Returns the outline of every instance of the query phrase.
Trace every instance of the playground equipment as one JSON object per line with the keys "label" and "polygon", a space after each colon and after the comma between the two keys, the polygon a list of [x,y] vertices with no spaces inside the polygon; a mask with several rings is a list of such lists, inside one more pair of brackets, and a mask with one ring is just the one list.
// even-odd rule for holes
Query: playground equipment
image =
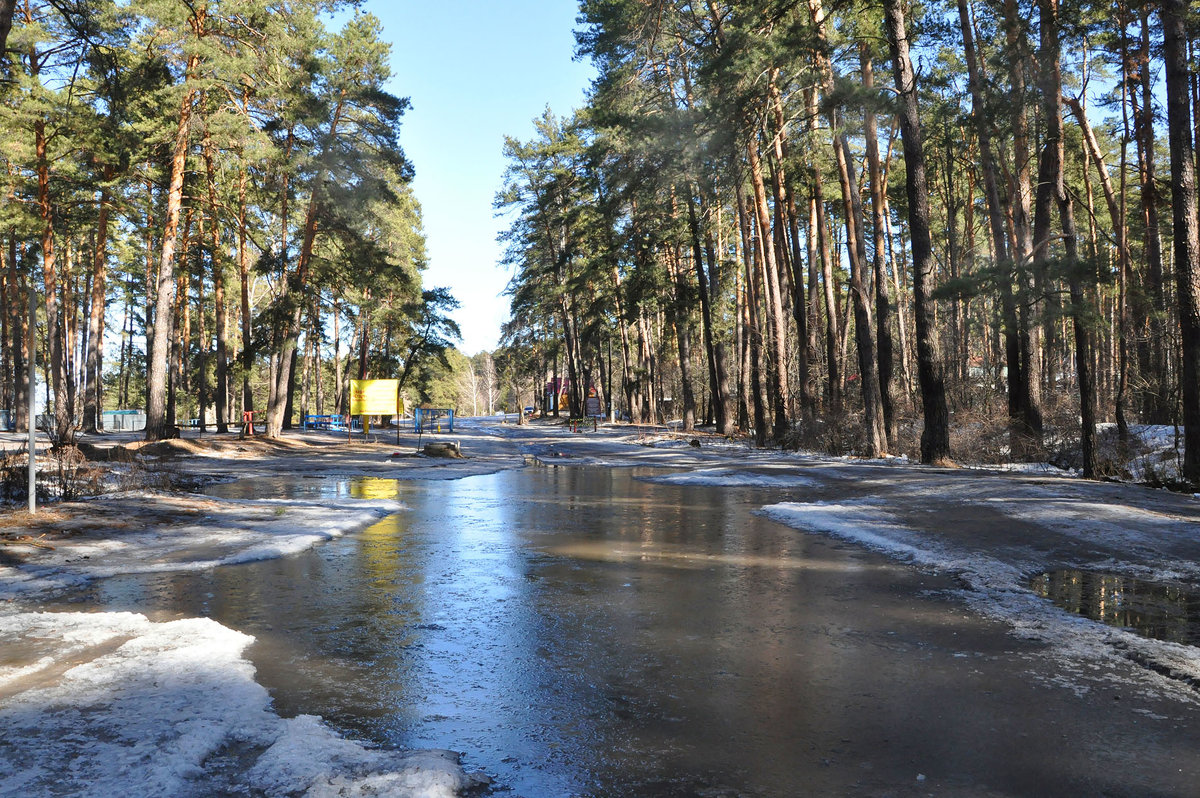
{"label": "playground equipment", "polygon": [[414,408],[414,430],[419,434],[434,432],[454,432],[454,410],[447,408],[419,408]]}
{"label": "playground equipment", "polygon": [[244,410],[242,414],[243,418],[243,423],[241,437],[250,437],[255,435],[255,414],[259,415],[260,429],[263,423],[261,419],[262,411]]}

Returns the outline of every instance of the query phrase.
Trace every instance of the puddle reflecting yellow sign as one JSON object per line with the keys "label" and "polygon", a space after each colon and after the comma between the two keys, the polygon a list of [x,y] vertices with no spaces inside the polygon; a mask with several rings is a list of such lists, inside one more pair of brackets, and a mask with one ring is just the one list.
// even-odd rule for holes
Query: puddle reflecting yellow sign
{"label": "puddle reflecting yellow sign", "polygon": [[402,413],[402,404],[399,398],[399,381],[394,379],[387,380],[351,380],[350,391],[350,415],[398,415]]}
{"label": "puddle reflecting yellow sign", "polygon": [[398,493],[396,480],[383,478],[362,477],[351,482],[350,487],[350,493],[353,498],[364,499],[383,499],[388,500],[397,498]]}

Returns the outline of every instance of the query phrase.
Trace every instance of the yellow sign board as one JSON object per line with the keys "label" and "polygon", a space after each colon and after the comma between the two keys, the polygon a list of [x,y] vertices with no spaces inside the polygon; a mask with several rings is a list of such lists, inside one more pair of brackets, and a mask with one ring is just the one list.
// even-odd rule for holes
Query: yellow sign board
{"label": "yellow sign board", "polygon": [[403,411],[403,403],[399,396],[399,381],[394,379],[385,380],[350,380],[350,415],[400,415]]}

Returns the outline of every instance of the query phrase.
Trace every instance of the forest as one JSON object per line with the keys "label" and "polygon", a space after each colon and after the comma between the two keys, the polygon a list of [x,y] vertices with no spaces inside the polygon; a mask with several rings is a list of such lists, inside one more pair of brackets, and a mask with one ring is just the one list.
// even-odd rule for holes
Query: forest
{"label": "forest", "polygon": [[1118,449],[1137,425],[1176,425],[1185,479],[1200,481],[1200,265],[1195,174],[1200,141],[1197,9],[1179,0],[1117,4],[1058,0],[958,0],[954,3],[583,0],[577,33],[579,56],[593,59],[599,74],[586,106],[564,119],[547,112],[532,139],[506,142],[510,167],[496,206],[511,215],[506,241],[514,317],[505,330],[504,362],[539,379],[550,373],[570,380],[570,413],[580,415],[585,387],[594,386],[636,423],[677,419],[684,429],[707,424],[724,434],[750,430],[757,443],[862,455],[909,454],[926,462],[1058,459],[1091,476],[1117,476]]}
{"label": "forest", "polygon": [[496,197],[512,311],[498,349],[468,358],[457,350],[454,288],[424,286],[425,237],[399,132],[408,101],[387,92],[389,48],[377,19],[339,1],[0,0],[2,180],[0,224],[0,404],[24,427],[30,363],[41,371],[56,445],[98,429],[105,409],[145,407],[147,440],[169,437],[192,418],[223,433],[253,410],[275,437],[306,413],[343,413],[350,378],[398,376],[409,399],[476,412],[544,404],[543,385],[565,379],[569,417],[581,417],[592,389],[611,418],[752,436],[754,444],[868,456],[903,453],[928,463],[1053,459],[1092,477],[1119,476],[1120,455],[1137,425],[1175,425],[1185,479],[1200,485],[1200,247],[1195,175],[1200,147],[1197,12],[1184,1],[1095,3],[1078,0],[958,0],[954,2],[582,0],[577,23],[577,53],[598,69],[586,103],[563,118],[546,109],[531,138],[501,141],[509,167]]}
{"label": "forest", "polygon": [[[398,375],[418,398],[447,369],[458,326],[448,315],[457,305],[449,289],[422,286],[426,258],[420,208],[410,186],[413,170],[397,139],[407,100],[387,93],[389,47],[375,18],[323,0],[185,3],[177,0],[25,0],[0,4],[0,41],[7,80],[0,87],[4,202],[0,203],[0,360],[4,374],[0,403],[20,430],[28,423],[28,366],[33,363],[45,387],[55,447],[72,443],[78,431],[96,432],[106,409],[145,408],[147,440],[169,437],[192,419],[224,433],[250,410],[274,437],[301,413],[341,412],[349,378]],[[345,11],[340,28],[327,27],[334,11]]]}

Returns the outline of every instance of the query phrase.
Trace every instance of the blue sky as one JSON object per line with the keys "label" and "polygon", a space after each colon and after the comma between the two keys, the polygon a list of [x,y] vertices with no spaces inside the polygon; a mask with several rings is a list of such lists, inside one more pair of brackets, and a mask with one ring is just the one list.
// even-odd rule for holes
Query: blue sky
{"label": "blue sky", "polygon": [[566,115],[583,104],[584,94],[594,74],[589,63],[573,61],[576,4],[574,0],[391,0],[368,0],[362,7],[382,20],[385,38],[392,43],[392,93],[412,99],[402,127],[401,143],[416,172],[415,190],[423,209],[430,264],[425,276],[425,286],[448,286],[463,305],[455,316],[463,331],[462,351],[471,354],[497,346],[500,326],[508,317],[508,298],[500,296],[508,281],[509,272],[498,264],[502,250],[495,237],[508,223],[495,217],[492,204],[506,165],[501,152],[505,134],[528,140],[534,134],[532,121],[549,105],[557,115]]}

